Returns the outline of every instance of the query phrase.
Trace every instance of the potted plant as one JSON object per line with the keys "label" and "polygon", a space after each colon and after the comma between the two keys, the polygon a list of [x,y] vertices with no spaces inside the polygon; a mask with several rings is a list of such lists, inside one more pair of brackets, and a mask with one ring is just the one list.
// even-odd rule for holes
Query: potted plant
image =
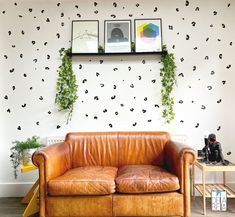
{"label": "potted plant", "polygon": [[14,175],[16,179],[19,165],[21,164],[25,166],[32,164],[31,158],[33,153],[39,148],[43,147],[45,145],[40,144],[38,141],[39,137],[35,136],[32,136],[32,138],[29,138],[25,141],[13,141],[14,146],[10,148],[11,154],[10,156],[12,164],[14,171]]}

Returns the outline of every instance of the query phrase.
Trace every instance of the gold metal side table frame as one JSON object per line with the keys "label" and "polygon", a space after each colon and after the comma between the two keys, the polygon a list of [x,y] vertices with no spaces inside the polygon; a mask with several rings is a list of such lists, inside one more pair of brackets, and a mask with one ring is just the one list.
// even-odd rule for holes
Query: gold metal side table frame
{"label": "gold metal side table frame", "polygon": [[[38,179],[31,188],[25,196],[21,201],[21,203],[26,204],[28,204],[24,211],[22,215],[22,217],[27,217],[32,215],[38,212],[39,212],[38,200],[39,190],[39,179]],[[21,166],[21,172],[23,173],[38,169],[37,168],[37,167],[33,165],[28,165],[30,166]]]}
{"label": "gold metal side table frame", "polygon": [[[193,198],[195,198],[195,189],[202,195],[203,199],[203,214],[206,215],[206,198],[211,198],[211,193],[213,190],[218,191],[226,191],[227,193],[227,198],[235,198],[235,190],[228,186],[226,182],[226,172],[229,172],[234,171],[235,173],[235,164],[229,162],[229,165],[225,166],[224,165],[220,165],[206,164],[202,162],[196,161],[192,167],[192,182]],[[217,184],[219,183],[213,184],[206,184],[205,175],[205,173],[210,171],[211,172],[223,172],[223,183]],[[202,183],[200,184],[195,184],[195,167],[199,168],[201,170],[202,176]]]}

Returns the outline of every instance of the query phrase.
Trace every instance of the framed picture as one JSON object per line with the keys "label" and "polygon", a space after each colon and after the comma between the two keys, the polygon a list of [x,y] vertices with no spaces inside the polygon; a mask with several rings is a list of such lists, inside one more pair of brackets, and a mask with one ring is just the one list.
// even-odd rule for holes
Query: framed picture
{"label": "framed picture", "polygon": [[161,19],[135,19],[135,51],[138,52],[161,52],[162,50],[162,24]]}
{"label": "framed picture", "polygon": [[85,20],[83,21],[72,21],[72,41],[71,39],[72,45],[72,53],[98,53],[98,47],[99,39],[98,35],[99,31],[99,24],[98,20]]}
{"label": "framed picture", "polygon": [[120,53],[131,52],[131,21],[129,20],[106,20],[104,23],[104,27],[105,31],[104,36],[105,34],[105,53]]}

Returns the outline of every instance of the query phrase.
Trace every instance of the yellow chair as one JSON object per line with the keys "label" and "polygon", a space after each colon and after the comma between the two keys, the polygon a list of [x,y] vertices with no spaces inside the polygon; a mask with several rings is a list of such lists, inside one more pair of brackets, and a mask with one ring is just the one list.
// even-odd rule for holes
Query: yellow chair
{"label": "yellow chair", "polygon": [[[38,212],[39,212],[38,200],[39,190],[39,178],[34,184],[29,191],[21,201],[22,204],[28,204],[22,215],[22,217],[27,217],[32,215]],[[38,169],[37,168],[37,167],[33,165],[25,166],[22,165],[21,168],[21,172],[23,173]]]}

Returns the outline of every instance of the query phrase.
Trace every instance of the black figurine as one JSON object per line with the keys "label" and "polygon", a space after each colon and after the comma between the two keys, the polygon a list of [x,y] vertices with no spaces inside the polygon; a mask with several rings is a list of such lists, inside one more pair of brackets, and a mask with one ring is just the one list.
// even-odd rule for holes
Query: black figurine
{"label": "black figurine", "polygon": [[216,140],[216,135],[214,134],[209,134],[208,138],[205,138],[205,146],[202,150],[205,155],[205,159],[203,160],[207,163],[212,162],[222,162],[223,165],[227,165],[228,163],[229,162],[225,160],[222,151],[221,144],[217,141]]}

